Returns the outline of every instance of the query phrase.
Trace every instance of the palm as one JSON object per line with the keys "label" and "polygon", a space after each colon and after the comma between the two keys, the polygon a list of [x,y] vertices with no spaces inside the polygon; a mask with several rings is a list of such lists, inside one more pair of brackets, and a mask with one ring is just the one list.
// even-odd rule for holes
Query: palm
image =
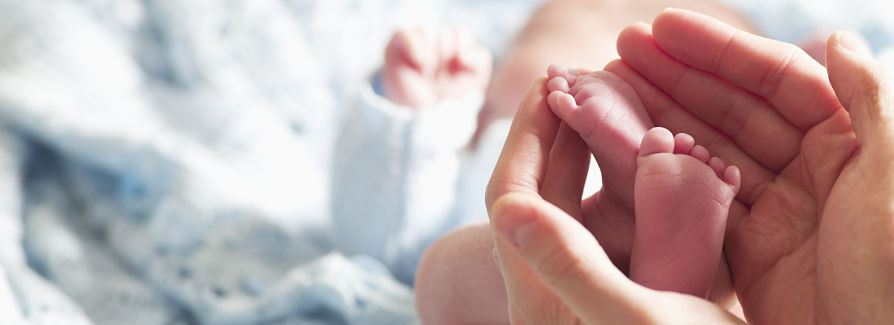
{"label": "palm", "polygon": [[[748,320],[762,324],[816,323],[834,316],[859,314],[858,310],[885,308],[858,302],[866,293],[880,291],[863,276],[869,270],[883,269],[885,265],[869,264],[867,247],[890,239],[890,233],[867,230],[861,212],[871,215],[878,211],[855,211],[854,202],[865,202],[870,192],[863,184],[880,182],[870,171],[880,170],[868,165],[875,161],[891,161],[886,157],[867,158],[860,151],[850,118],[836,97],[824,68],[796,47],[741,32],[712,19],[692,13],[671,12],[660,15],[651,26],[638,25],[627,29],[619,39],[619,51],[625,62],[606,67],[633,85],[656,124],[673,130],[688,132],[712,151],[743,169],[743,186],[738,198],[742,214],[732,214],[725,249],[736,289]],[[882,237],[866,239],[853,237],[857,234],[882,233]],[[892,257],[887,255],[881,258],[890,264]]]}
{"label": "palm", "polygon": [[842,237],[820,231],[828,224],[835,221],[823,217],[825,210],[835,208],[825,204],[850,201],[839,197],[853,192],[840,191],[841,186],[835,184],[847,178],[843,173],[839,178],[843,166],[850,160],[856,146],[853,133],[840,131],[849,129],[849,121],[841,114],[836,114],[806,132],[801,145],[801,151],[771,182],[767,183],[751,206],[750,213],[731,229],[727,243],[727,255],[735,276],[735,286],[749,318],[752,322],[782,324],[801,323],[821,317],[816,313],[823,308],[848,308],[839,304],[825,304],[831,285],[818,280],[817,276],[833,263],[818,264],[818,257],[838,261],[844,260],[844,256],[835,256],[841,252],[819,250],[822,242],[842,243]]}
{"label": "palm", "polygon": [[[795,47],[744,33],[705,16],[683,11],[665,11],[654,21],[654,27],[639,23],[624,30],[618,40],[618,51],[624,61],[615,61],[604,68],[628,82],[639,96],[654,123],[676,132],[687,132],[710,151],[742,169],[742,188],[731,210],[725,250],[738,295],[748,319],[756,323],[881,323],[894,317],[890,309],[894,288],[889,272],[894,262],[892,241],[894,210],[890,204],[894,189],[894,154],[889,106],[856,109],[853,131],[849,114],[844,110],[831,86],[825,69]],[[488,207],[502,194],[516,192],[540,197],[582,219],[611,257],[624,258],[633,217],[623,184],[607,184],[599,194],[582,202],[577,199],[581,185],[573,182],[581,169],[573,163],[584,146],[561,139],[570,132],[557,131],[557,123],[535,90],[523,102],[504,150],[505,161],[501,158],[488,189]],[[499,256],[514,297],[537,297],[514,301],[510,308],[515,315],[539,323],[575,323],[572,312],[514,255]],[[876,88],[855,94],[852,79],[835,77],[836,89],[851,109],[855,97],[874,106],[894,96]],[[564,279],[565,268],[552,266],[553,254],[532,261],[549,280]],[[498,252],[511,252],[508,241],[498,236],[495,242]],[[662,303],[683,302],[685,297],[670,294]],[[830,69],[834,76],[847,76],[847,66]],[[562,292],[572,298],[579,297],[579,286]],[[842,57],[842,51],[830,45],[831,58]],[[873,69],[862,70],[849,74],[865,78]]]}

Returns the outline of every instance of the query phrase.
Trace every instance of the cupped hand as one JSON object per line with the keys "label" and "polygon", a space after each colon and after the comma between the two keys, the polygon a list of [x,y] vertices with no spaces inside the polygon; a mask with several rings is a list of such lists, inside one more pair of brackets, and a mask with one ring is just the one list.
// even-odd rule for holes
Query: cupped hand
{"label": "cupped hand", "polygon": [[582,225],[581,197],[589,159],[589,151],[577,134],[558,120],[547,107],[545,81],[540,79],[532,85],[518,110],[502,153],[488,186],[486,201],[494,234],[495,255],[503,276],[508,296],[510,319],[513,324],[639,324],[708,323],[715,324],[742,323],[736,317],[708,301],[687,295],[650,290],[631,281],[614,265],[591,232]]}
{"label": "cupped hand", "polygon": [[742,169],[743,183],[738,199],[746,213],[731,214],[725,250],[737,292],[748,321],[760,324],[828,323],[889,323],[894,321],[894,277],[891,272],[894,267],[894,109],[890,86],[862,42],[850,33],[837,33],[829,39],[826,56],[828,71],[795,46],[748,34],[705,16],[680,10],[668,10],[658,16],[651,27],[642,23],[624,30],[617,43],[622,60],[606,67],[630,83],[642,100],[654,122],[675,132],[688,132],[707,149]]}

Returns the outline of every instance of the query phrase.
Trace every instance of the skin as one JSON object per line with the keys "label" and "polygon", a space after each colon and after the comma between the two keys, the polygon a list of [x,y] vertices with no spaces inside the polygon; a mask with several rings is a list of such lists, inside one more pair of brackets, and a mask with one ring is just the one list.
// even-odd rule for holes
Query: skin
{"label": "skin", "polygon": [[416,27],[400,29],[393,35],[385,49],[382,79],[385,96],[393,103],[415,109],[432,106],[446,99],[462,97],[467,94],[483,91],[486,87],[490,78],[492,58],[490,52],[476,42],[469,32],[439,28]]}
{"label": "skin", "polygon": [[[692,321],[680,315],[680,311],[698,311],[709,315],[704,321],[736,321],[735,316],[704,300],[687,295],[650,290],[631,281],[615,266],[604,249],[595,240],[591,232],[580,224],[580,199],[583,186],[580,180],[587,170],[587,148],[572,129],[560,125],[559,120],[546,108],[544,82],[541,78],[533,84],[519,109],[488,189],[488,205],[494,232],[494,247],[507,291],[510,322],[514,324],[575,324],[597,320],[607,323],[667,323]],[[662,315],[645,313],[643,301],[658,303],[675,313]],[[515,234],[523,223],[535,224],[523,232],[520,240]]]}
{"label": "skin", "polygon": [[[894,165],[894,125],[889,85],[877,64],[855,38],[838,32],[830,38],[826,52],[828,71],[796,47],[751,35],[709,18],[690,12],[671,10],[658,15],[652,27],[637,25],[627,28],[618,41],[622,61],[606,67],[632,85],[656,124],[706,140],[707,149],[742,169],[742,189],[727,232],[726,253],[747,320],[754,323],[889,323],[894,321],[894,278],[889,274],[894,262]],[[553,149],[570,143],[555,120],[542,115],[543,81],[533,85],[522,104],[488,190],[488,204],[500,269],[504,275],[514,324],[554,323],[737,323],[737,319],[708,301],[646,289],[635,284],[616,269],[597,240],[573,216],[591,213],[573,201],[573,195],[557,193],[549,184],[571,182],[581,164],[572,153],[559,154]],[[551,293],[559,302],[537,305],[544,298],[531,295]],[[558,172],[554,166],[567,166]]]}
{"label": "skin", "polygon": [[[484,106],[479,117],[478,132],[471,145],[477,143],[477,138],[493,119],[513,116],[530,80],[542,74],[548,65],[558,62],[574,66],[600,67],[618,56],[612,46],[620,30],[631,21],[649,19],[667,6],[684,7],[710,13],[744,29],[750,29],[745,20],[730,9],[712,1],[679,0],[669,1],[650,0],[638,1],[575,0],[554,0],[547,2],[535,12],[503,58],[487,89]],[[425,324],[489,323],[508,323],[509,314],[521,314],[520,310],[529,310],[534,318],[550,319],[559,313],[539,313],[537,308],[517,308],[502,295],[479,294],[475,291],[462,291],[453,286],[455,274],[482,274],[486,278],[504,278],[497,267],[466,264],[461,267],[454,267],[448,272],[436,266],[456,262],[441,258],[449,256],[463,256],[476,260],[492,260],[491,248],[468,250],[468,244],[450,239],[483,238],[490,232],[489,225],[481,224],[458,230],[463,236],[448,236],[435,243],[422,259],[416,281],[417,309]],[[594,196],[584,203],[586,211],[604,211],[605,213],[578,214],[601,239],[613,261],[623,270],[627,270],[634,237],[633,192],[635,151],[646,130],[653,126],[649,120],[638,134],[626,134],[627,152],[622,155],[630,161],[619,162],[603,159],[599,161],[602,170],[611,170],[610,165],[624,166],[622,172],[611,174],[624,176],[602,180],[603,188],[608,187],[607,195]],[[735,311],[739,307],[731,287],[725,259],[722,258],[708,299]],[[531,296],[541,297],[531,307],[554,306],[557,311],[562,304],[542,285],[535,281],[524,286]],[[563,181],[552,189],[557,193],[574,193],[579,184],[582,188],[587,169],[572,168],[566,171],[578,175],[579,179]],[[584,143],[557,145],[557,151],[585,148],[575,153],[585,167],[589,162]],[[579,195],[572,199],[557,194],[551,196],[556,200],[569,201],[562,206],[580,209]],[[494,290],[505,291],[501,283],[491,281]],[[576,137],[571,130],[564,137],[571,139]],[[478,315],[500,315],[480,319]],[[609,151],[604,156],[613,156]],[[507,314],[507,304],[511,307]]]}
{"label": "skin", "polygon": [[486,130],[486,126],[495,119],[512,117],[531,80],[542,75],[550,64],[559,63],[572,67],[601,67],[617,57],[617,51],[611,46],[617,38],[618,33],[631,22],[650,20],[663,9],[668,7],[685,8],[709,14],[744,30],[752,30],[747,20],[718,1],[690,0],[554,0],[546,2],[532,14],[529,20],[500,61],[487,90],[484,106],[479,115],[479,132]]}
{"label": "skin", "polygon": [[711,158],[706,150],[698,150],[692,137],[684,133],[674,136],[664,128],[652,128],[643,139],[637,159],[635,190],[636,227],[629,276],[633,281],[652,289],[684,293],[699,297],[706,297],[719,264],[729,207],[738,189],[741,175],[734,166],[727,167],[718,157]]}
{"label": "skin", "polygon": [[[682,132],[676,138],[665,129],[653,127],[647,134],[645,126],[651,124],[645,109],[631,87],[615,75],[604,71],[581,74],[576,71],[555,65],[548,68],[549,80],[546,87],[551,91],[547,100],[552,111],[580,135],[600,164],[606,188],[633,200],[636,224],[630,256],[630,278],[651,288],[686,293],[701,297],[706,297],[719,264],[724,231],[730,204],[738,190],[740,175],[735,167],[728,168],[719,158],[712,158],[704,147],[695,145],[695,139]],[[599,220],[582,220],[586,225]],[[598,224],[594,228],[605,228]]]}

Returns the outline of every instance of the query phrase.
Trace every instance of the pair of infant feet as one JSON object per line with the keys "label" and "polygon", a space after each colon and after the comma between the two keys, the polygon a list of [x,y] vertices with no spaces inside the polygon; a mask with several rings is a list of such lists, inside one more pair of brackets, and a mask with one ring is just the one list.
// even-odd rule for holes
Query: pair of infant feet
{"label": "pair of infant feet", "polygon": [[633,246],[630,258],[630,279],[652,289],[680,292],[702,297],[707,295],[720,262],[725,229],[730,206],[740,187],[741,177],[738,167],[726,165],[721,159],[711,156],[706,148],[696,144],[693,137],[684,133],[674,135],[665,128],[653,128],[644,107],[632,88],[620,78],[608,72],[581,73],[558,65],[549,66],[547,87],[550,93],[547,99],[550,109],[563,121],[581,135],[600,164],[605,184],[623,184],[633,178],[633,197],[635,224]]}
{"label": "pair of infant feet", "polygon": [[[705,147],[695,144],[693,137],[683,133],[673,136],[667,129],[651,128],[651,120],[631,87],[618,77],[608,72],[583,73],[555,65],[548,69],[549,106],[556,115],[581,135],[600,164],[604,186],[611,184],[632,184],[635,221],[634,243],[630,263],[630,278],[652,289],[682,292],[703,297],[708,293],[720,261],[723,240],[729,208],[739,188],[741,178],[738,169],[710,156]],[[383,80],[386,97],[398,104],[417,108],[427,106],[447,98],[485,89],[490,73],[490,56],[484,48],[471,42],[470,35],[444,29],[438,30],[418,28],[398,31],[386,48]]]}

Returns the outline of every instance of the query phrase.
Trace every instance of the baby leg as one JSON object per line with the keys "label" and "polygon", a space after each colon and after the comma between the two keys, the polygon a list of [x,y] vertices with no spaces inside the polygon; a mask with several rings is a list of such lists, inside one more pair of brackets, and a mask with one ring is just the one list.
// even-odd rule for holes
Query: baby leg
{"label": "baby leg", "polygon": [[416,303],[421,321],[426,324],[508,324],[507,299],[502,277],[493,257],[493,238],[488,224],[484,223],[458,229],[444,236],[429,247],[419,264],[415,285]]}

